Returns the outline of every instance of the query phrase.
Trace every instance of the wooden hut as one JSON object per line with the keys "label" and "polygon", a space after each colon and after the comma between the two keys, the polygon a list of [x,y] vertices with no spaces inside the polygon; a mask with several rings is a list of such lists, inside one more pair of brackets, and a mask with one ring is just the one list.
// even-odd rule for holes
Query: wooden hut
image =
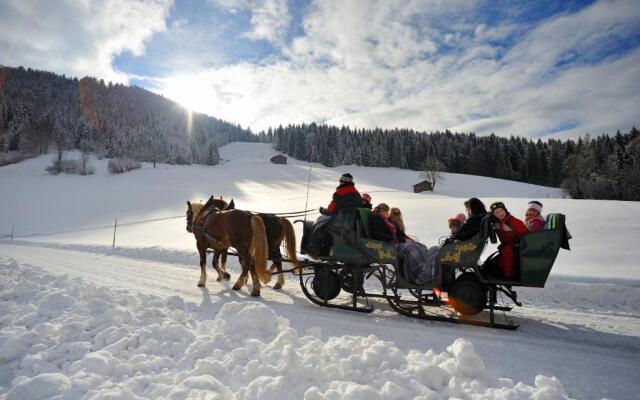
{"label": "wooden hut", "polygon": [[287,163],[287,157],[286,157],[283,155],[276,155],[270,159],[271,162],[275,164],[281,164],[286,165]]}
{"label": "wooden hut", "polygon": [[414,185],[413,186],[414,193],[418,193],[426,191],[433,191],[433,186],[431,182],[427,180],[418,183]]}

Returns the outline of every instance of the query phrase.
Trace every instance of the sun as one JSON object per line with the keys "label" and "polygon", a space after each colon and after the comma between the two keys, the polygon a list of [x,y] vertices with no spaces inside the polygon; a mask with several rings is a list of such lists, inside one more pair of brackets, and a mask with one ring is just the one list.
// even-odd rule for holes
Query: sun
{"label": "sun", "polygon": [[190,111],[205,113],[212,103],[211,94],[201,80],[196,76],[175,76],[166,81],[162,91],[163,95],[177,102],[185,107]]}

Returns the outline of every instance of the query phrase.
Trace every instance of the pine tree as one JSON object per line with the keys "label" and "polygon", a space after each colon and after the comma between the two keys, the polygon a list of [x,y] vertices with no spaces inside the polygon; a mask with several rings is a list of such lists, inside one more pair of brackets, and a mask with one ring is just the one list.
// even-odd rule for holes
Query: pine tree
{"label": "pine tree", "polygon": [[208,150],[207,164],[210,165],[215,165],[219,163],[220,161],[219,149],[215,141],[211,141],[209,145]]}

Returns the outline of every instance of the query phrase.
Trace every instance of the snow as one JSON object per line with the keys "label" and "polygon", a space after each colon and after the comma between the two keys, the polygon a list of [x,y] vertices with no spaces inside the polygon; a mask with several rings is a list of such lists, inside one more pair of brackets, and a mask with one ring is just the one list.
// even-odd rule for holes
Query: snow
{"label": "snow", "polygon": [[[15,375],[5,399],[92,398],[168,398],[274,399],[289,398],[322,399],[359,399],[473,397],[496,398],[568,398],[566,390],[556,378],[536,374],[533,385],[492,376],[470,341],[462,338],[454,339],[444,352],[402,351],[393,342],[382,340],[373,334],[333,336],[323,339],[318,328],[301,334],[266,304],[250,301],[225,303],[215,315],[204,316],[196,303],[179,301],[175,296],[167,299],[126,291],[100,288],[87,281],[51,275],[39,268],[13,262],[3,262],[0,296],[4,299],[3,329],[0,335],[0,361]],[[7,325],[7,320],[26,313],[34,313],[40,317],[26,326],[19,320]],[[18,284],[31,287],[31,291],[16,291],[12,288]],[[15,351],[7,352],[11,348],[20,348],[21,358],[16,360]]]}
{"label": "snow", "polygon": [[[154,169],[151,164],[144,164],[142,169],[118,175],[107,174],[107,160],[91,160],[97,174],[89,176],[49,175],[43,169],[51,163],[51,156],[44,156],[0,168],[0,237],[11,235],[11,225],[15,225],[15,236],[20,239],[51,243],[112,246],[114,220],[118,218],[116,245],[120,248],[152,248],[149,252],[193,251],[193,238],[185,233],[184,215],[187,200],[205,200],[212,194],[234,198],[239,208],[271,212],[300,210],[305,209],[309,164],[290,159],[288,165],[276,165],[268,161],[276,153],[266,144],[232,143],[220,149],[223,164],[214,167],[202,166],[175,166],[160,164]],[[389,168],[372,168],[353,166],[329,168],[314,164],[312,169],[308,208],[326,206],[341,174],[347,170],[354,175],[359,191],[371,193],[374,203],[383,202],[402,209],[409,234],[416,236],[429,247],[448,232],[447,219],[464,210],[463,203],[468,197],[478,196],[486,203],[501,199],[515,216],[523,216],[528,200],[535,198],[544,202],[544,213],[559,212],[565,213],[572,236],[572,252],[561,252],[552,274],[604,278],[639,278],[636,243],[640,226],[640,202],[578,200],[564,199],[559,189],[496,179],[456,174],[446,174],[446,179],[436,187],[435,193],[412,194],[412,185],[421,180],[419,172]],[[301,234],[300,225],[296,223],[297,235]]]}
{"label": "snow", "polygon": [[[193,238],[185,229],[186,200],[205,199],[211,194],[234,198],[238,207],[258,211],[293,211],[305,208],[309,164],[290,159],[288,165],[273,165],[268,160],[276,153],[264,144],[233,143],[219,149],[224,163],[215,167],[152,165],[119,176],[106,173],[107,160],[93,160],[96,176],[48,176],[44,171],[52,156],[45,156],[0,168],[0,236],[9,234],[15,224],[15,240],[0,240],[0,399],[61,398],[302,398],[315,399],[348,398],[635,398],[640,388],[637,373],[640,350],[640,280],[637,239],[640,228],[640,203],[565,199],[559,189],[449,173],[433,193],[411,194],[411,185],[421,180],[419,172],[354,166],[329,168],[313,164],[308,208],[325,207],[341,173],[352,172],[359,190],[371,193],[374,203],[382,201],[402,209],[409,232],[429,246],[447,232],[446,219],[462,210],[465,198],[479,195],[483,201],[503,200],[515,215],[523,215],[526,202],[534,197],[544,202],[545,212],[565,212],[572,235],[572,252],[561,251],[545,289],[518,288],[524,307],[511,313],[521,329],[511,332],[409,319],[376,302],[377,309],[371,316],[324,309],[307,302],[294,279],[288,278],[283,291],[262,288],[262,299],[251,298],[248,288],[238,292],[230,288],[240,269],[235,259],[230,260],[231,283],[209,279],[208,288],[197,289],[199,270]],[[118,217],[116,248],[112,248],[114,217]]]}

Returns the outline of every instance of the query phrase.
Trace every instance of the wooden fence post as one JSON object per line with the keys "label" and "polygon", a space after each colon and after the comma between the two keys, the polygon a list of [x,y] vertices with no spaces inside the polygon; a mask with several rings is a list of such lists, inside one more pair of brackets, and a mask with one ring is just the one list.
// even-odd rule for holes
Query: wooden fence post
{"label": "wooden fence post", "polygon": [[14,234],[14,226],[12,223],[11,236],[11,241],[13,240]]}
{"label": "wooden fence post", "polygon": [[114,224],[113,241],[112,248],[115,248],[116,235],[117,223],[117,217],[116,215]]}

